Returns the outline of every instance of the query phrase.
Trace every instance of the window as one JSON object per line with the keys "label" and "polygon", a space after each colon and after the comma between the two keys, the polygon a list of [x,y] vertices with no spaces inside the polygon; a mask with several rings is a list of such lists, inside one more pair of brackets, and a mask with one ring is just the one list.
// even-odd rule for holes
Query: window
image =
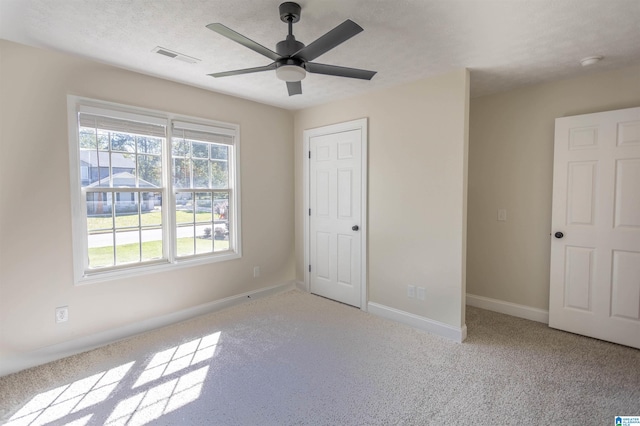
{"label": "window", "polygon": [[70,147],[74,244],[74,264],[77,282],[93,281],[155,271],[159,269],[240,257],[239,236],[239,199],[237,179],[238,126],[101,102],[69,96]]}

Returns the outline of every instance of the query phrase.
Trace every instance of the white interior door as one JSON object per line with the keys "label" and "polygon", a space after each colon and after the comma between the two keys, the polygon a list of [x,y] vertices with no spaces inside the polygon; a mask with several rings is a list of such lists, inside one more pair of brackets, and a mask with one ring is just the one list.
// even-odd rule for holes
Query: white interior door
{"label": "white interior door", "polygon": [[633,347],[640,348],[640,107],[621,110],[556,119],[553,194],[549,326],[556,328]]}
{"label": "white interior door", "polygon": [[362,271],[363,253],[363,241],[365,229],[363,209],[363,129],[340,126],[333,126],[323,129],[315,129],[307,137],[310,156],[308,169],[309,189],[308,203],[309,207],[308,241],[309,263],[309,282],[310,292],[358,307],[362,307],[363,275]]}

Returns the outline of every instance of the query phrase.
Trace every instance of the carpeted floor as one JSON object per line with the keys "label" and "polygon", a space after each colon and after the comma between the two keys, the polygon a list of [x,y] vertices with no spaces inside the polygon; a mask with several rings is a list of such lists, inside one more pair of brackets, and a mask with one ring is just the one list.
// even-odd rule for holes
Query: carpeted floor
{"label": "carpeted floor", "polygon": [[0,419],[8,425],[70,424],[75,425],[440,425],[452,424],[463,425],[613,425],[616,415],[640,415],[640,350],[553,330],[539,323],[469,307],[467,311],[468,340],[460,344],[364,313],[357,309],[295,290],[247,303],[59,361],[0,378]]}

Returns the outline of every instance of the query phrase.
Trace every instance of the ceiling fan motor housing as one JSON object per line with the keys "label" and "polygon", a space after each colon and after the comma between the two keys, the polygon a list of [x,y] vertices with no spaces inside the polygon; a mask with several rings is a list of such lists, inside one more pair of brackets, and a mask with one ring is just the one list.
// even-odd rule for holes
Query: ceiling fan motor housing
{"label": "ceiling fan motor housing", "polygon": [[279,8],[280,18],[283,22],[288,23],[291,18],[291,23],[296,23],[300,20],[301,10],[300,5],[294,2],[285,2],[280,4]]}
{"label": "ceiling fan motor housing", "polygon": [[289,57],[291,56],[306,46],[301,42],[297,41],[293,35],[288,35],[285,40],[278,42],[276,46],[276,51],[280,56],[285,57]]}

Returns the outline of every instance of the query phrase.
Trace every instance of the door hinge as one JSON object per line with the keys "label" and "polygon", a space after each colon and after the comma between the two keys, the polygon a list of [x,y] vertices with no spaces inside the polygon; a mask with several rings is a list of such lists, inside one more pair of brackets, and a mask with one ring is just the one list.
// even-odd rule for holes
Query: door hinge
{"label": "door hinge", "polygon": [[311,216],[311,209],[309,209],[309,216]]}
{"label": "door hinge", "polygon": [[311,272],[311,265],[309,265],[309,272]]}
{"label": "door hinge", "polygon": [[308,158],[311,159],[311,151],[309,151],[308,154]]}

